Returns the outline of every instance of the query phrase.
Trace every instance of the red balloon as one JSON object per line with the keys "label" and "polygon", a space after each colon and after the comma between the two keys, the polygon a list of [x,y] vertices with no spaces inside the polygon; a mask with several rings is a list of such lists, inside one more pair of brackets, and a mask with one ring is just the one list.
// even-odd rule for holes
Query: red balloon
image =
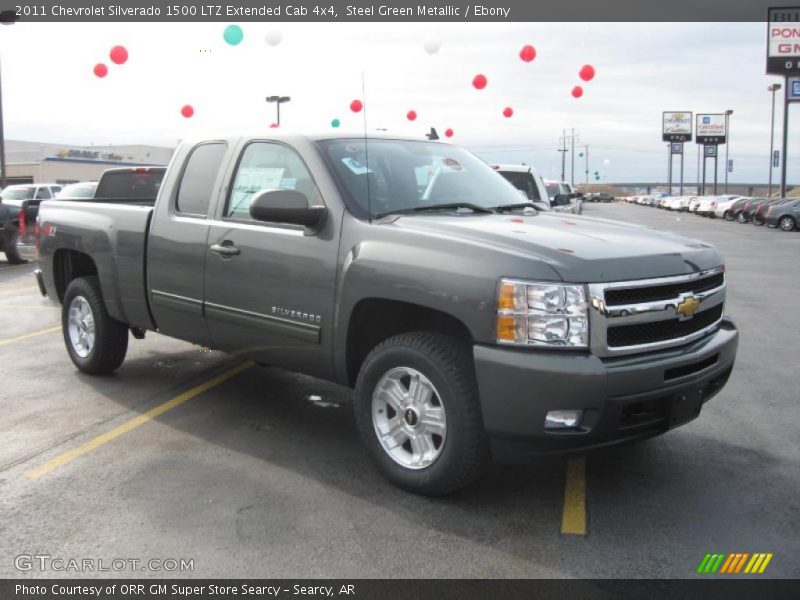
{"label": "red balloon", "polygon": [[595,70],[593,66],[587,64],[582,67],[579,72],[579,75],[581,79],[587,82],[594,78],[595,74]]}
{"label": "red balloon", "polygon": [[112,48],[109,54],[110,58],[112,62],[119,65],[123,64],[127,61],[128,57],[128,52],[124,46],[118,45]]}
{"label": "red balloon", "polygon": [[417,116],[417,114],[414,110],[410,110],[407,114],[407,118],[409,121],[413,121],[416,120]]}
{"label": "red balloon", "polygon": [[526,45],[522,47],[522,48],[519,54],[520,59],[525,62],[530,62],[534,60],[536,56],[536,52],[535,48],[531,45]]}
{"label": "red balloon", "polygon": [[512,117],[514,112],[512,108],[510,107],[506,107],[503,111],[503,116],[507,118],[508,118]]}
{"label": "red balloon", "polygon": [[187,104],[182,107],[180,112],[183,117],[187,118],[191,118],[194,114],[194,110],[192,106]]}
{"label": "red balloon", "polygon": [[472,84],[476,89],[481,90],[485,88],[488,82],[486,77],[482,74],[477,74],[473,79]]}
{"label": "red balloon", "polygon": [[95,64],[93,71],[95,76],[99,78],[104,78],[108,73],[108,69],[106,65],[102,63]]}
{"label": "red balloon", "polygon": [[350,104],[350,107],[351,111],[358,113],[359,112],[363,109],[363,104],[360,100],[356,99],[357,100],[353,100]]}
{"label": "red balloon", "polygon": [[447,129],[446,129],[444,133],[446,137],[451,138],[449,137],[453,137],[454,133],[453,129],[449,128]]}
{"label": "red balloon", "polygon": [[279,126],[278,124],[273,122],[269,127],[272,128],[278,128]]}
{"label": "red balloon", "polygon": [[572,89],[571,93],[574,98],[580,98],[583,94],[583,88],[580,86],[576,86]]}

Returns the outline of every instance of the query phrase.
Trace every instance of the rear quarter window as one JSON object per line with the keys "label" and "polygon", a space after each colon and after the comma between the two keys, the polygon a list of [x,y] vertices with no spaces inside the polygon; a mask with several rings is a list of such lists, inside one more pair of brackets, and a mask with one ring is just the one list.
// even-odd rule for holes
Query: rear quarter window
{"label": "rear quarter window", "polygon": [[181,213],[200,216],[207,215],[215,183],[228,147],[224,142],[202,144],[194,148],[186,161],[175,199],[175,210]]}

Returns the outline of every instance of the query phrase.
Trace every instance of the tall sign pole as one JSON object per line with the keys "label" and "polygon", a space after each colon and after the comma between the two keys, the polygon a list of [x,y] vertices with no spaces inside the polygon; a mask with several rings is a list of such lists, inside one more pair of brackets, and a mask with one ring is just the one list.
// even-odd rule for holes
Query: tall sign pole
{"label": "tall sign pole", "polygon": [[668,176],[669,194],[672,195],[672,189],[673,155],[680,154],[681,167],[680,170],[680,183],[679,187],[681,195],[683,191],[683,177],[684,143],[692,140],[692,111],[664,111],[662,115],[662,141],[669,142],[668,147],[668,166],[669,172]]}
{"label": "tall sign pole", "polygon": [[695,137],[697,144],[703,144],[703,195],[705,195],[705,185],[706,177],[705,175],[707,158],[713,158],[714,178],[714,194],[717,195],[718,179],[718,146],[726,143],[727,130],[726,126],[728,117],[724,114],[702,114],[698,113],[696,117]]}
{"label": "tall sign pole", "polygon": [[[786,196],[787,153],[788,145],[789,113],[790,103],[800,101],[800,7],[774,7],[768,9],[767,22],[767,51],[766,74],[778,75],[784,77],[784,103],[781,178],[780,192],[782,197]],[[797,86],[795,90],[791,89],[792,85]]]}

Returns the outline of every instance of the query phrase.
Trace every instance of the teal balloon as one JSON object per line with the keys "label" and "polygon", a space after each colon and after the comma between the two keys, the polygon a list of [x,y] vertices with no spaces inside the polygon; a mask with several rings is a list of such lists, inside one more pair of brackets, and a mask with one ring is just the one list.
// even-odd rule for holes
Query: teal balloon
{"label": "teal balloon", "polygon": [[338,118],[334,118],[331,122],[331,126],[334,128],[338,128],[340,125],[341,124],[339,119]]}
{"label": "teal balloon", "polygon": [[225,41],[229,44],[234,46],[239,44],[243,39],[244,35],[241,27],[237,25],[230,25],[225,28],[223,35]]}
{"label": "teal balloon", "polygon": [[582,153],[579,153],[579,158],[583,158],[584,157],[584,153],[580,152]]}

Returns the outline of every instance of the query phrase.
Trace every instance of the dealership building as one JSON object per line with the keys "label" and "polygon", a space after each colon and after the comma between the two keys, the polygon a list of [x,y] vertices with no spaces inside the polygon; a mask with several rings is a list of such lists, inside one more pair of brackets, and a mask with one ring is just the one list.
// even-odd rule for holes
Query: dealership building
{"label": "dealership building", "polygon": [[73,146],[58,144],[10,140],[5,140],[7,183],[53,183],[64,184],[82,181],[97,181],[105,170],[116,167],[164,166],[168,163],[175,149],[165,147],[141,145]]}

